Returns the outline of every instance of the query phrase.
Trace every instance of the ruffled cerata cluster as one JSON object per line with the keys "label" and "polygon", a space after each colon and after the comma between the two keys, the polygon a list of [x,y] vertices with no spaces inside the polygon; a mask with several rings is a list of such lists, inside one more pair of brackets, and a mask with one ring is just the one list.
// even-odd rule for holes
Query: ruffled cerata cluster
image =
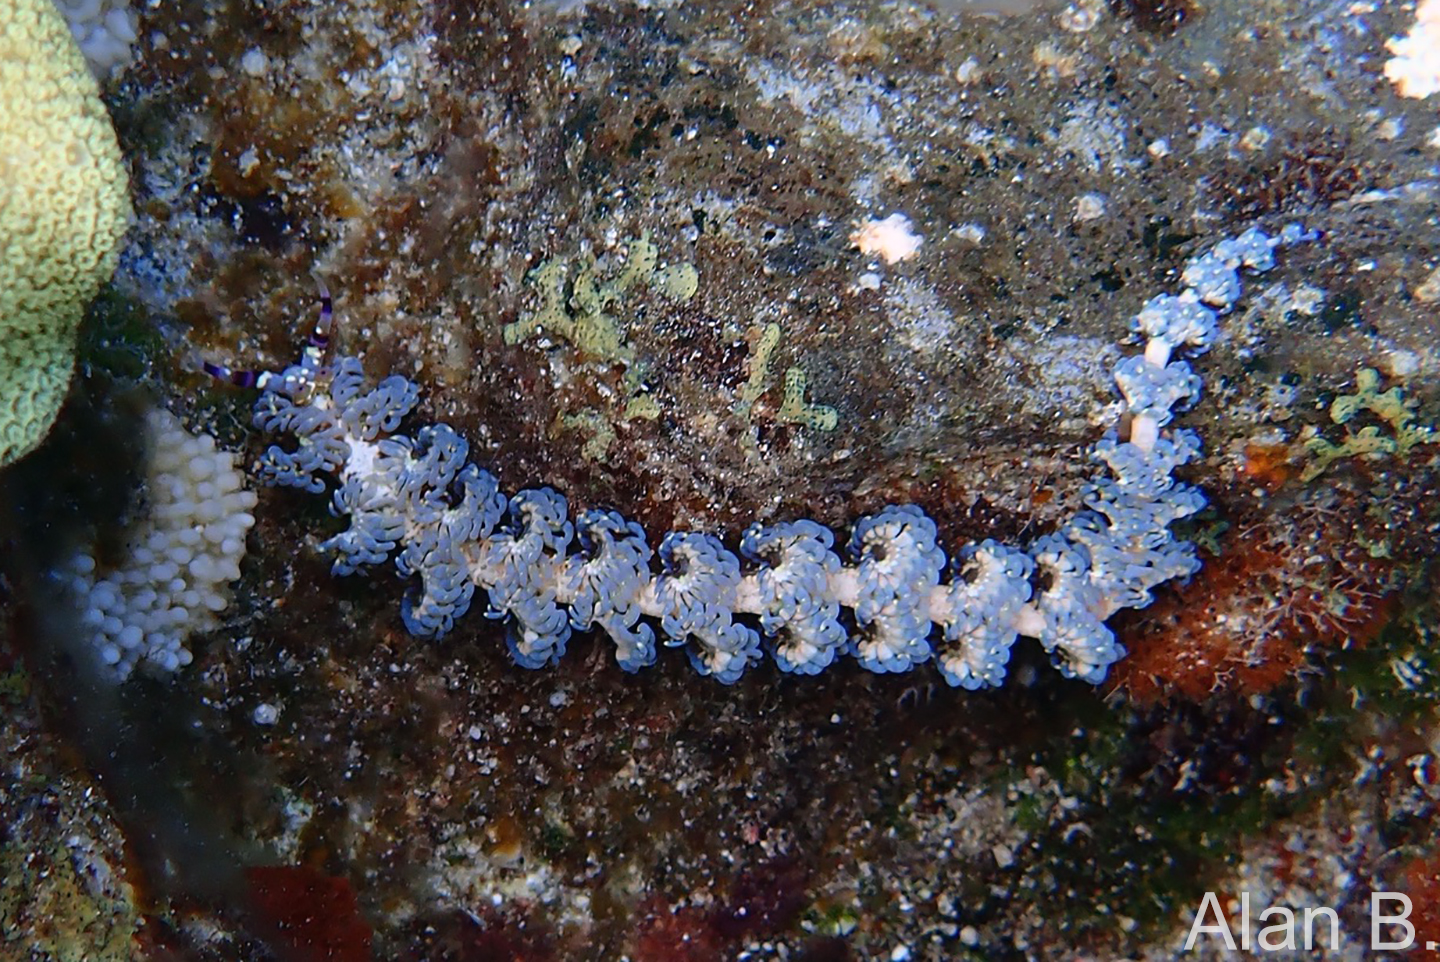
{"label": "ruffled cerata cluster", "polygon": [[1002,683],[1012,646],[1020,635],[1037,638],[1063,674],[1096,684],[1125,652],[1105,622],[1116,610],[1146,606],[1156,586],[1199,570],[1192,544],[1175,539],[1168,526],[1202,509],[1204,496],[1172,475],[1200,452],[1196,434],[1169,428],[1174,413],[1196,400],[1202,381],[1177,352],[1203,353],[1217,334],[1217,321],[1240,297],[1240,271],[1270,269],[1275,247],[1312,237],[1293,224],[1274,238],[1254,228],[1218,244],[1187,263],[1182,293],[1151,298],[1132,321],[1144,348],[1113,371],[1131,418],[1128,440],[1109,433],[1092,450],[1104,470],[1088,487],[1084,509],[1053,533],[1022,547],[986,540],[966,546],[952,560],[937,546],[936,524],[914,505],[891,506],[858,521],[840,547],[832,531],[810,520],[751,525],[738,539],[738,554],[710,532],[671,531],[653,548],[641,526],[612,511],[590,510],[571,518],[564,496],[545,486],[505,496],[495,476],[468,461],[468,442],[445,424],[422,427],[411,436],[396,432],[418,399],[417,386],[395,375],[368,389],[358,360],[343,356],[326,365],[313,350],[298,364],[264,379],[254,424],[298,441],[294,447],[271,446],[258,465],[263,481],[322,493],[333,481],[332,508],[350,527],[321,544],[341,576],[393,558],[401,575],[417,579],[402,600],[403,622],[414,635],[436,638],[450,631],[481,589],[489,617],[506,621],[512,657],[524,667],[541,667],[561,657],[573,632],[598,629],[614,640],[619,666],[633,672],[656,661],[656,625],[667,646],[683,646],[697,671],[731,684],[767,650],[784,671],[815,674],[846,654],[872,672],[900,672],[932,659],[949,684],[973,689]]}

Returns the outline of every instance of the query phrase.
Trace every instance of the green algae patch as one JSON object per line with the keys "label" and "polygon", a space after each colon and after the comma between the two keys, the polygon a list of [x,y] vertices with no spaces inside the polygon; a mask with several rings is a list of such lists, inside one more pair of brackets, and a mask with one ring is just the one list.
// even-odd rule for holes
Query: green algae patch
{"label": "green algae patch", "polygon": [[624,266],[615,276],[603,283],[597,275],[597,266],[593,260],[581,264],[576,270],[570,260],[557,258],[544,262],[532,271],[526,281],[539,292],[540,309],[501,329],[505,344],[516,345],[541,332],[553,333],[584,353],[605,361],[634,362],[635,350],[621,329],[626,299],[636,288],[647,287],[678,303],[689,301],[698,290],[698,273],[692,264],[685,263],[659,268],[658,250],[646,233],[627,248]]}
{"label": "green algae patch", "polygon": [[746,383],[740,389],[739,400],[735,406],[736,413],[748,418],[754,404],[765,391],[768,383],[769,367],[772,356],[782,337],[781,327],[775,323],[770,323],[758,328],[752,333],[754,344],[748,363],[748,375]]}
{"label": "green algae patch", "polygon": [[593,258],[575,266],[570,259],[557,258],[544,262],[528,274],[527,283],[539,293],[539,309],[502,329],[505,344],[514,346],[538,334],[553,334],[593,361],[624,366],[617,406],[604,411],[591,405],[573,413],[557,415],[557,427],[589,434],[580,452],[587,462],[606,462],[617,436],[616,426],[633,420],[656,421],[661,415],[659,401],[645,390],[644,377],[647,367],[626,334],[632,312],[626,302],[638,289],[650,289],[675,304],[689,301],[698,291],[700,275],[692,263],[677,263],[661,267],[658,250],[646,233],[627,247],[622,269],[603,282]]}
{"label": "green algae patch", "polygon": [[[828,432],[836,430],[839,420],[838,410],[828,405],[807,403],[805,396],[808,379],[804,369],[798,366],[789,366],[784,373],[782,400],[775,417],[780,423],[797,424],[817,430]],[[774,322],[752,329],[750,337],[754,346],[749,360],[747,381],[741,387],[734,409],[737,414],[748,418],[752,416],[755,402],[768,390],[770,379],[770,366],[777,348],[782,338],[782,328]]]}
{"label": "green algae patch", "polygon": [[[1208,706],[1173,704],[1140,712],[1067,698],[1065,709],[1076,724],[1068,736],[1050,735],[1021,766],[1000,770],[997,780],[1019,780],[1038,767],[1051,775],[1065,815],[1058,819],[1039,794],[1015,801],[1014,820],[1027,836],[1023,866],[1013,888],[1025,892],[1068,938],[1113,936],[1121,921],[1146,938],[1167,934],[1230,872],[1254,842],[1264,840],[1293,819],[1307,817],[1351,787],[1360,746],[1374,743],[1377,727],[1422,730],[1440,703],[1440,664],[1433,655],[1437,634],[1435,605],[1412,596],[1374,643],[1335,654],[1325,674],[1308,680],[1301,696],[1252,703],[1219,700]],[[1403,830],[1412,834],[1428,831],[1419,823]]]}
{"label": "green algae patch", "polygon": [[786,370],[784,381],[784,395],[777,417],[781,422],[801,424],[816,430],[829,432],[835,430],[838,425],[838,412],[832,406],[807,403],[805,397],[807,377],[802,368],[791,367]]}
{"label": "green algae patch", "polygon": [[593,408],[586,408],[573,415],[561,415],[560,422],[565,429],[584,431],[590,435],[580,451],[586,459],[593,462],[601,462],[606,461],[609,449],[616,437],[614,428],[601,412]]}
{"label": "green algae patch", "polygon": [[[1406,399],[1399,386],[1380,392],[1380,375],[1374,369],[1362,368],[1357,372],[1355,393],[1338,397],[1331,404],[1329,413],[1332,423],[1347,426],[1346,437],[1338,444],[1319,436],[1308,438],[1303,447],[1315,459],[1302,470],[1301,480],[1308,483],[1319,477],[1338,461],[1353,457],[1405,457],[1417,445],[1436,443],[1437,435],[1433,426],[1420,426],[1415,423],[1415,402]],[[1388,427],[1388,432],[1373,424],[1351,431],[1348,426],[1362,411],[1371,413]]]}
{"label": "green algae patch", "polygon": [[1371,645],[1340,652],[1329,667],[1338,683],[1325,687],[1313,701],[1310,722],[1299,731],[1295,743],[1294,758],[1317,769],[1343,771],[1375,716],[1384,717],[1386,726],[1422,728],[1440,703],[1440,658],[1435,654],[1440,635],[1440,611],[1434,603],[1409,597],[1403,600],[1399,613],[1390,621]]}

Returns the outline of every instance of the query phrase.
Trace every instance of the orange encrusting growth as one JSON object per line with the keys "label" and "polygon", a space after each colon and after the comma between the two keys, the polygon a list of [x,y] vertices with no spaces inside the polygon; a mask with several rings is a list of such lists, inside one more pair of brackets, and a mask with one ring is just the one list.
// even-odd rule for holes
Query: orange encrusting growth
{"label": "orange encrusting growth", "polygon": [[1418,857],[1407,862],[1398,874],[1400,881],[1399,889],[1411,898],[1413,909],[1409,920],[1415,929],[1415,945],[1421,946],[1440,941],[1440,854],[1432,854],[1427,857]]}
{"label": "orange encrusting growth", "polygon": [[1253,442],[1246,444],[1244,451],[1244,460],[1240,471],[1244,477],[1258,483],[1267,490],[1272,491],[1276,490],[1298,473],[1291,468],[1289,462],[1294,453],[1292,447],[1284,444],[1265,444]]}
{"label": "orange encrusting growth", "polygon": [[1222,557],[1210,559],[1190,583],[1161,593],[1155,602],[1121,626],[1120,636],[1131,653],[1113,671],[1111,687],[1144,704],[1177,697],[1198,701],[1218,692],[1263,693],[1272,690],[1304,666],[1311,651],[1365,644],[1379,632],[1392,613],[1394,564],[1387,558],[1374,558],[1358,541],[1350,518],[1331,508],[1303,505],[1227,539]]}

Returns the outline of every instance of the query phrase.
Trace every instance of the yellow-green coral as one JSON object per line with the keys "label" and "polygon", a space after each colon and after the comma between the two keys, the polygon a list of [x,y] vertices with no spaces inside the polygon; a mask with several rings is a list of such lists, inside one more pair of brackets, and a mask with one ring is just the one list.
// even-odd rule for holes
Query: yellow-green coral
{"label": "yellow-green coral", "polygon": [[637,419],[654,421],[660,417],[660,407],[653,395],[645,394],[634,394],[628,398],[621,420],[627,420]]}
{"label": "yellow-green coral", "polygon": [[[807,377],[802,368],[792,366],[786,370],[784,377],[784,393],[776,417],[780,422],[801,424],[820,431],[832,431],[838,426],[838,412],[831,406],[806,403],[804,399]],[[735,409],[737,414],[748,417],[756,400],[765,392],[769,374],[769,366],[782,335],[781,327],[773,322],[752,333],[755,345],[750,358],[747,382],[741,387]]]}
{"label": "yellow-green coral", "polygon": [[1337,460],[1359,455],[1368,456],[1397,454],[1403,457],[1419,443],[1435,443],[1437,436],[1433,427],[1414,425],[1414,403],[1406,401],[1400,389],[1396,386],[1383,393],[1379,391],[1380,376],[1374,369],[1364,368],[1357,373],[1356,393],[1336,398],[1329,411],[1332,422],[1345,425],[1362,411],[1369,411],[1388,424],[1391,430],[1390,437],[1383,434],[1378,426],[1368,425],[1357,431],[1348,431],[1343,443],[1336,444],[1323,437],[1313,437],[1305,442],[1305,448],[1315,459],[1302,471],[1301,480],[1307,482],[1319,477]]}
{"label": "yellow-green coral", "polygon": [[804,396],[807,379],[804,371],[797,367],[791,367],[786,370],[784,381],[784,393],[777,417],[781,422],[802,424],[814,429],[824,431],[834,431],[838,424],[838,412],[831,406],[805,403]]}
{"label": "yellow-green coral", "polygon": [[[103,887],[77,870],[74,855],[57,843],[48,849],[28,850],[20,845],[8,844],[0,852],[0,866],[6,880],[6,895],[0,901],[0,948],[23,953],[12,957],[65,962],[99,962],[103,960],[127,960],[133,958],[133,937],[140,924],[137,912],[128,900],[104,888],[116,886],[113,877],[105,879],[111,885]],[[67,842],[79,846],[83,841],[80,835],[72,835]]]}
{"label": "yellow-green coral", "polygon": [[[53,962],[127,962],[137,956],[133,939],[142,924],[135,892],[125,874],[122,863],[124,840],[94,782],[69,773],[48,739],[33,739],[21,733],[34,707],[18,710],[19,727],[11,726],[5,733],[8,762],[19,777],[9,780],[3,793],[7,813],[6,832],[0,851],[0,958]],[[7,688],[29,686],[14,674],[7,677]]]}
{"label": "yellow-green coral", "polygon": [[748,417],[754,403],[764,392],[768,375],[769,364],[774,351],[781,339],[781,329],[778,324],[770,323],[763,326],[749,359],[749,372],[746,384],[742,386],[736,406],[737,413]]}
{"label": "yellow-green coral", "polygon": [[[557,424],[566,429],[589,431],[590,437],[583,446],[581,453],[586,460],[594,462],[606,462],[611,444],[616,440],[615,426],[602,411],[588,406],[575,414],[562,414],[557,416]],[[660,414],[659,404],[651,394],[635,394],[629,398],[617,423],[623,423],[636,419],[656,421]]]}
{"label": "yellow-green coral", "polygon": [[516,344],[542,329],[552,332],[582,351],[604,360],[634,361],[634,350],[624,337],[612,311],[630,289],[640,282],[656,288],[669,298],[682,302],[691,299],[698,289],[698,275],[692,264],[677,264],[658,271],[658,250],[645,234],[628,248],[625,267],[611,280],[600,284],[593,262],[582,266],[567,290],[570,273],[570,262],[557,258],[543,263],[530,274],[528,280],[540,293],[541,305],[538,311],[504,327],[501,334],[507,344]]}
{"label": "yellow-green coral", "polygon": [[127,180],[117,140],[91,74],[64,21],[50,0],[11,0],[0,18],[0,467],[31,451],[47,434],[65,397],[71,375],[79,323],[87,304],[115,268],[118,246],[130,213]]}
{"label": "yellow-green coral", "polygon": [[593,408],[585,408],[575,415],[562,415],[560,421],[565,428],[589,431],[591,436],[583,445],[581,453],[586,460],[594,462],[606,461],[609,448],[616,436],[613,427],[600,412]]}

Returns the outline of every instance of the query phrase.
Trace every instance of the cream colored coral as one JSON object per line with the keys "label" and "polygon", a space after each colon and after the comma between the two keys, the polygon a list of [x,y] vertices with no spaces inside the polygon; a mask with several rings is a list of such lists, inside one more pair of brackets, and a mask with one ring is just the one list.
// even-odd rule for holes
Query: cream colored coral
{"label": "cream colored coral", "polygon": [[117,139],[84,58],[52,0],[3,0],[0,4],[0,467],[31,451],[48,432],[65,397],[73,365],[77,329],[85,307],[115,268],[118,246],[130,212],[126,176]]}

